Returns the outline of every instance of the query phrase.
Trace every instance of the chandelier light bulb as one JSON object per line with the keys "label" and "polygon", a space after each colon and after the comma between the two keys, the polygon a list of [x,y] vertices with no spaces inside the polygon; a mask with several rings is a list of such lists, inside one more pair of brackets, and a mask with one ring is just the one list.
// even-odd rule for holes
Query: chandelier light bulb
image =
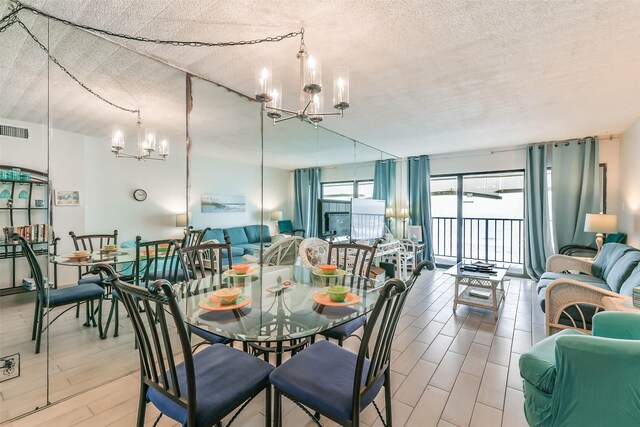
{"label": "chandelier light bulb", "polygon": [[320,62],[317,58],[310,55],[306,56],[306,51],[305,54],[304,60],[303,83],[303,91],[311,95],[316,94],[320,92],[322,88],[321,81],[321,66]]}
{"label": "chandelier light bulb", "polygon": [[123,149],[124,149],[124,141],[123,136],[121,131],[116,131],[113,137],[112,138],[111,144],[112,152],[116,152],[116,153]]}
{"label": "chandelier light bulb", "polygon": [[260,62],[256,68],[255,95],[256,100],[261,102],[265,101],[269,103],[271,95],[270,94],[272,90],[272,79],[271,64],[269,60],[265,60]]}
{"label": "chandelier light bulb", "polygon": [[323,93],[317,93],[312,96],[312,101],[309,107],[309,120],[316,124],[323,120],[322,114],[323,106]]}
{"label": "chandelier light bulb", "polygon": [[273,81],[273,87],[270,94],[272,100],[265,105],[268,107],[267,116],[274,119],[282,118],[282,113],[277,110],[282,110],[282,82],[278,81]]}
{"label": "chandelier light bulb", "polygon": [[349,71],[348,67],[341,66],[334,68],[333,73],[334,82],[333,89],[333,104],[335,109],[343,110],[349,107]]}
{"label": "chandelier light bulb", "polygon": [[168,156],[169,152],[169,145],[167,140],[165,139],[163,139],[160,144],[159,151],[160,156],[164,157]]}

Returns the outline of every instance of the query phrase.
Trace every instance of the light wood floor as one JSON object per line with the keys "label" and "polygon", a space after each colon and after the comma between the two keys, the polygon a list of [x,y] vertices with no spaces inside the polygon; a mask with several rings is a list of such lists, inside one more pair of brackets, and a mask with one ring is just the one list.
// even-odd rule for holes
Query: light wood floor
{"label": "light wood floor", "polygon": [[[536,301],[532,284],[529,280],[513,278],[507,284],[507,297],[496,323],[492,312],[460,306],[455,314],[452,310],[453,280],[441,271],[424,273],[415,286],[405,308],[393,345],[392,379],[394,426],[507,426],[511,427],[526,426],[523,413],[523,398],[518,366],[519,355],[544,336],[544,316]],[[45,425],[50,426],[134,426],[136,417],[138,389],[138,374],[133,373],[8,424],[15,427]],[[261,395],[244,410],[233,425],[264,426],[264,402]],[[283,425],[288,426],[313,426],[303,412],[285,399]],[[371,405],[363,413],[363,424],[369,426],[383,426]],[[146,423],[152,425],[158,413],[152,406],[148,405]],[[164,416],[158,425],[163,426],[177,425]],[[351,339],[345,345],[353,350],[358,344],[357,339]],[[385,406],[382,392],[376,400],[380,408]],[[322,424],[326,426],[334,424],[323,419]]]}

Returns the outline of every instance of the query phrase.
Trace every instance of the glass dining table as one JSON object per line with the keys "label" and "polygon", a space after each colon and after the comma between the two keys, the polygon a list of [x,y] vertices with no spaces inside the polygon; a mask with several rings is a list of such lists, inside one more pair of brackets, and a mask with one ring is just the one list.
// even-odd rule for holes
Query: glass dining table
{"label": "glass dining table", "polygon": [[[201,279],[185,281],[174,286],[186,323],[232,340],[248,344],[255,349],[274,352],[276,356],[276,365],[281,363],[283,353],[293,348],[291,342],[304,343],[317,334],[367,313],[372,310],[378,298],[383,282],[347,274],[331,276],[298,265],[294,266],[255,266],[245,275],[240,276],[231,271]],[[333,285],[349,286],[350,293],[342,304],[330,301],[323,288]],[[222,305],[213,292],[222,288],[239,288],[242,292],[233,305]]]}

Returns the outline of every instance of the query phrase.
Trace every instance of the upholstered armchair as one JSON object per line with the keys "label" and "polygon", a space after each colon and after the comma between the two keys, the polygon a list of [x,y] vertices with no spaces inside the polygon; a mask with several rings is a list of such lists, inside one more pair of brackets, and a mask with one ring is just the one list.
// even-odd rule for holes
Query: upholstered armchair
{"label": "upholstered armchair", "polygon": [[539,342],[521,356],[519,363],[523,384],[525,416],[530,426],[540,427],[553,426],[623,426],[639,425],[640,420],[640,347],[640,314],[625,312],[600,312],[593,317],[593,336],[574,330],[564,330]]}

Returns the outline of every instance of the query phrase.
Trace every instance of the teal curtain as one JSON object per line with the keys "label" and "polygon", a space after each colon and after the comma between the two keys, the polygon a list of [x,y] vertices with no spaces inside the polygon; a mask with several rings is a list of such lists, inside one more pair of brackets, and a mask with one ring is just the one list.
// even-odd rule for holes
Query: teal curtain
{"label": "teal curtain", "polygon": [[430,177],[429,160],[427,156],[423,155],[418,157],[411,157],[407,159],[407,174],[410,220],[410,224],[422,226],[422,233],[425,246],[424,258],[430,261],[434,261],[434,256],[432,240],[432,221],[430,205]]}
{"label": "teal curtain", "polygon": [[584,233],[584,226],[586,213],[598,213],[600,209],[601,192],[599,174],[599,137],[589,137],[581,140],[571,140],[554,143],[552,149],[552,204],[552,220],[554,243],[556,251],[567,245],[579,245],[583,246],[592,245],[594,238],[593,233]]}
{"label": "teal curtain", "polygon": [[295,169],[294,174],[294,228],[304,229],[306,237],[317,237],[318,227],[318,214],[317,209],[320,192],[320,168],[310,168],[308,169]]}
{"label": "teal curtain", "polygon": [[549,243],[549,216],[547,170],[548,144],[529,146],[526,151],[525,182],[525,216],[524,220],[525,236],[525,256],[527,273],[531,278],[538,279],[544,273],[547,258],[552,252]]}
{"label": "teal curtain", "polygon": [[375,163],[373,194],[373,198],[379,200],[385,200],[387,208],[391,207],[395,209],[396,176],[396,161],[392,160],[377,160]]}

